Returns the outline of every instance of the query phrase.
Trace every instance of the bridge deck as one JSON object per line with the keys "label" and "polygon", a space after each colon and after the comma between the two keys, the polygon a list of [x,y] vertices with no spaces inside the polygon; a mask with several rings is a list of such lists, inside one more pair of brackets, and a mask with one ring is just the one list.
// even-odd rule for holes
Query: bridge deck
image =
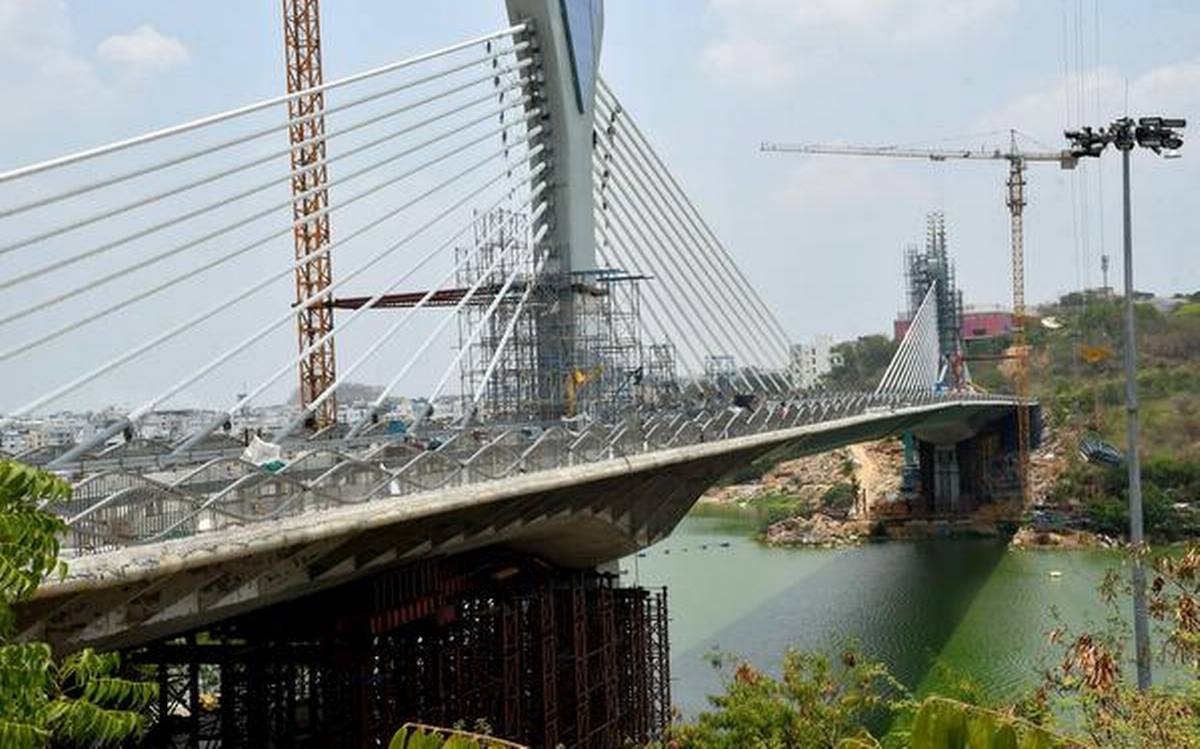
{"label": "bridge deck", "polygon": [[613,458],[353,505],[334,507],[156,543],[136,545],[74,558],[67,578],[47,585],[18,612],[26,636],[41,636],[68,650],[94,643],[126,645],[199,626],[238,613],[326,588],[414,559],[500,544],[568,566],[587,567],[614,560],[666,537],[703,491],[732,469],[781,446],[791,444],[810,454],[911,429],[922,435],[964,434],[1005,415],[1013,406],[1011,399],[973,399],[873,410],[827,421]]}

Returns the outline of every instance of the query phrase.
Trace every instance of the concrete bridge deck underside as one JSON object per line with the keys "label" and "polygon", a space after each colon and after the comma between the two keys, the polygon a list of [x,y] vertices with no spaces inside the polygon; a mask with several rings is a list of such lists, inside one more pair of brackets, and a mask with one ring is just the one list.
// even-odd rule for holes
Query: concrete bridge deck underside
{"label": "concrete bridge deck underside", "polygon": [[70,651],[86,646],[127,647],[209,625],[225,618],[329,588],[427,556],[453,554],[492,545],[504,545],[567,567],[590,567],[620,558],[667,536],[704,491],[727,472],[786,444],[810,454],[911,430],[927,439],[942,435],[966,436],[1011,411],[1011,401],[983,401],[940,403],[877,411],[837,420],[619,458],[324,511],[224,531],[73,558],[66,579],[45,584],[35,598],[17,607],[18,621],[23,637],[47,639],[57,650]]}

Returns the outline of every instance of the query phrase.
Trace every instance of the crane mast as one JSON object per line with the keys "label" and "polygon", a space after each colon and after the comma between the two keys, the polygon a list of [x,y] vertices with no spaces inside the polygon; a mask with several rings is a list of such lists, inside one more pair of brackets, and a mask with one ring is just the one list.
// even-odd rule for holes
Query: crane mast
{"label": "crane mast", "polygon": [[[327,248],[330,242],[329,204],[325,160],[326,153],[323,90],[288,99],[291,156],[295,259],[304,261],[295,270],[298,344],[301,355],[299,366],[300,405],[305,408],[332,386],[336,378],[332,308],[324,303],[298,308],[304,301],[325,290],[332,282],[331,260]],[[287,92],[293,94],[315,88],[323,82],[318,0],[282,0]],[[336,398],[328,397],[313,412],[308,426],[315,431],[331,425],[336,421]]]}
{"label": "crane mast", "polygon": [[[1026,203],[1024,192],[1025,185],[1024,162],[1020,157],[1009,159],[1008,194],[1006,204],[1010,211],[1011,233],[1013,352],[1015,356],[1014,387],[1016,394],[1022,399],[1029,398],[1029,383],[1028,366],[1029,348],[1026,341],[1025,330],[1023,211]],[[1022,500],[1027,503],[1030,498],[1029,463],[1030,441],[1030,416],[1028,408],[1021,404],[1016,410],[1018,441],[1018,471]]]}
{"label": "crane mast", "polygon": [[[1024,401],[1029,397],[1028,359],[1029,353],[1025,332],[1023,212],[1026,205],[1025,190],[1025,169],[1028,162],[1058,163],[1062,169],[1073,169],[1078,159],[1068,151],[1023,152],[1016,145],[1015,131],[1010,131],[1010,146],[1008,151],[997,149],[930,149],[809,144],[763,143],[759,150],[770,152],[919,159],[939,162],[951,160],[969,160],[976,161],[999,160],[1007,161],[1009,166],[1006,203],[1010,213],[1011,229],[1013,344],[1011,355],[1015,363],[1014,384],[1016,395]],[[1016,409],[1018,440],[1018,473],[1022,498],[1026,503],[1030,500],[1029,472],[1029,456],[1031,436],[1029,408],[1023,406]]]}

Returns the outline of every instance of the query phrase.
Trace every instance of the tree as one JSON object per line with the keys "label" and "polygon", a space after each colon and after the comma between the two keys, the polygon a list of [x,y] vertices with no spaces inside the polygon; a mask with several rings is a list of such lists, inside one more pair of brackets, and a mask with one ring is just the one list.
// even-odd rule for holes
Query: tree
{"label": "tree", "polygon": [[38,748],[53,745],[102,747],[116,746],[144,731],[145,720],[142,711],[152,703],[157,693],[157,685],[121,677],[119,655],[85,649],[56,662],[46,642],[13,642],[15,620],[11,605],[31,597],[43,581],[52,575],[65,575],[67,565],[59,559],[59,536],[65,527],[61,520],[40,508],[42,502],[67,499],[72,488],[57,476],[12,461],[0,461],[0,746],[10,749]]}
{"label": "tree", "polygon": [[882,335],[873,334],[838,344],[833,347],[833,352],[840,355],[841,362],[834,365],[831,371],[825,378],[825,383],[831,388],[837,390],[875,390],[898,347],[897,343]]}
{"label": "tree", "polygon": [[417,723],[407,723],[398,730],[389,742],[388,749],[526,749],[522,746],[490,735],[490,728],[485,721],[477,721],[476,730],[470,731],[460,727],[449,728],[433,726]]}
{"label": "tree", "polygon": [[[906,693],[882,665],[865,660],[854,650],[844,650],[837,665],[821,655],[790,650],[784,656],[781,676],[777,679],[742,661],[726,674],[725,694],[709,698],[715,710],[701,714],[695,723],[678,727],[672,738],[675,745],[700,749],[739,749],[746,747],[833,747],[845,739],[866,738],[864,724],[873,716],[885,716]],[[715,667],[726,669],[732,662],[725,656],[716,653],[712,659]]]}

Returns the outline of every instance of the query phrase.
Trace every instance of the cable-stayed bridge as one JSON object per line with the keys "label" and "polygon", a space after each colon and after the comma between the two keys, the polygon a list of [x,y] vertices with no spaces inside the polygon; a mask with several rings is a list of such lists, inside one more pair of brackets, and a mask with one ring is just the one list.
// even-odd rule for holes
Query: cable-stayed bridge
{"label": "cable-stayed bridge", "polygon": [[[993,496],[992,477],[1009,458],[1000,438],[1018,403],[1013,398],[945,388],[932,286],[876,391],[832,392],[807,387],[794,364],[788,335],[610,87],[596,75],[603,26],[598,4],[512,0],[510,27],[389,65],[132,138],[0,174],[5,347],[0,357],[7,423],[117,390],[132,401],[89,436],[15,456],[68,476],[76,487],[70,502],[48,507],[64,519],[70,571],[18,611],[22,632],[68,650],[90,645],[153,648],[203,629],[235,627],[241,642],[288,606],[373,585],[372,635],[420,622],[462,593],[469,575],[426,566],[437,559],[537,559],[563,570],[595,569],[665,537],[704,490],[733,468],[784,446],[812,452],[907,431],[920,440],[924,491],[930,512],[957,512]],[[651,702],[622,708],[611,695],[601,718],[585,715],[590,686],[577,670],[571,729],[551,729],[581,745],[612,746],[615,733],[583,739],[583,726],[636,714],[646,737],[663,724],[662,683]],[[626,641],[607,629],[615,588],[595,581],[571,588],[577,652],[593,609],[610,658]],[[209,402],[204,420],[171,440],[145,436],[145,424],[164,409]],[[253,408],[297,385],[300,402],[267,424],[250,421]],[[338,409],[338,393],[367,378],[384,383],[363,407]],[[558,630],[546,594],[535,607],[546,638]],[[504,732],[528,735],[518,707],[506,705]],[[199,699],[194,676],[172,700]],[[648,603],[627,621],[646,623]],[[182,662],[155,650],[159,665]]]}

